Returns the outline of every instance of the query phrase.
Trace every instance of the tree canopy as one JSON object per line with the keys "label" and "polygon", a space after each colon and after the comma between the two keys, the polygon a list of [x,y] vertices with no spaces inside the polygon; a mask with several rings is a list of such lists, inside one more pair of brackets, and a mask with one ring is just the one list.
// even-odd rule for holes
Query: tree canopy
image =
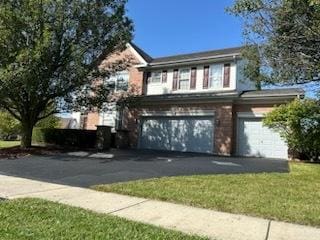
{"label": "tree canopy", "polygon": [[316,82],[320,81],[320,0],[236,0],[233,6],[228,9],[233,14],[242,18],[244,23],[244,31],[245,42],[247,46],[244,51],[245,57],[249,60],[245,71],[248,77],[253,77],[258,82],[289,84]]}
{"label": "tree canopy", "polygon": [[[125,5],[127,0],[7,0],[0,2],[0,106],[6,110],[22,123],[22,146],[27,147],[31,146],[32,129],[37,122],[57,111],[53,106],[71,106],[76,98],[87,86],[93,86],[100,62],[110,54],[125,47],[126,43],[131,40],[133,27],[131,20],[126,16]],[[47,109],[53,109],[49,113]]]}

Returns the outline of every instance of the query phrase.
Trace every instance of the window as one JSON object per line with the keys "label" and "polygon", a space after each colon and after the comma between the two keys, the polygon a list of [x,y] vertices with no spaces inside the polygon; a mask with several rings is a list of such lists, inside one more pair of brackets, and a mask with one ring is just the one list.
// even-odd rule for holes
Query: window
{"label": "window", "polygon": [[190,86],[190,82],[189,84],[190,78],[190,69],[181,69],[179,73],[179,89],[182,90],[188,90]]}
{"label": "window", "polygon": [[152,72],[151,76],[150,83],[161,83],[161,81],[162,73],[160,72]]}
{"label": "window", "polygon": [[217,64],[215,65],[211,65],[210,68],[209,76],[210,88],[217,89],[221,89],[223,86],[223,65],[221,64]]}
{"label": "window", "polygon": [[122,90],[122,91],[126,91],[128,90],[129,80],[129,76],[128,72],[119,72],[118,74],[117,72],[116,88],[117,91]]}
{"label": "window", "polygon": [[105,83],[108,88],[112,91],[126,91],[128,90],[129,80],[129,73],[125,71],[123,72],[119,72],[105,79]]}

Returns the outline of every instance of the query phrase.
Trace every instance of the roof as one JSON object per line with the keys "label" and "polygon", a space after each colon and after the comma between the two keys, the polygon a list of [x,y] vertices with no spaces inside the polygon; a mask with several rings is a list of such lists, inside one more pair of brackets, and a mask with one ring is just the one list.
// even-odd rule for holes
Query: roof
{"label": "roof", "polygon": [[164,57],[157,58],[153,59],[150,63],[150,65],[154,65],[167,63],[178,62],[192,61],[195,60],[213,58],[217,58],[222,57],[228,55],[240,55],[241,51],[244,47],[235,47],[233,48],[228,48],[216,50],[205,51],[186,54],[176,55]]}
{"label": "roof", "polygon": [[241,92],[234,91],[214,92],[183,93],[167,94],[159,95],[155,95],[139,96],[134,98],[139,99],[146,104],[159,103],[172,102],[205,101],[222,101],[233,100],[237,102],[243,100],[257,100],[270,102],[279,100],[283,101],[285,99],[289,100],[298,97],[304,98],[304,90],[299,88],[291,88],[287,89],[276,89],[256,90]]}
{"label": "roof", "polygon": [[228,91],[224,92],[207,92],[191,93],[171,94],[153,95],[141,96],[137,98],[141,98],[144,102],[159,101],[178,101],[183,100],[181,101],[188,100],[192,100],[213,99],[222,99],[231,98],[231,99],[239,97],[239,93],[235,91]]}
{"label": "roof", "polygon": [[259,90],[245,91],[239,96],[242,98],[252,98],[271,97],[278,97],[297,96],[304,97],[305,93],[303,89],[299,88],[281,88],[277,89],[269,89]]}
{"label": "roof", "polygon": [[140,48],[135,44],[131,42],[130,43],[130,44],[134,49],[145,61],[149,63],[150,62],[154,59],[143,50]]}
{"label": "roof", "polygon": [[169,66],[175,65],[186,64],[192,62],[219,60],[229,59],[240,55],[243,47],[237,47],[229,48],[214,50],[207,51],[197,52],[187,54],[183,54],[161,57],[157,58],[153,58],[143,50],[135,44],[131,42],[130,44],[133,49],[146,61],[147,65],[146,67],[161,67],[167,65],[171,65]]}

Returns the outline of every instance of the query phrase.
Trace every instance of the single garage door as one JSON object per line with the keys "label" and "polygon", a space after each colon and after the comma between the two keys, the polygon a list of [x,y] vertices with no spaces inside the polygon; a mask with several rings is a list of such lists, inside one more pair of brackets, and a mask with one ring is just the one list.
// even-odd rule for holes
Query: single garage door
{"label": "single garage door", "polygon": [[213,123],[213,117],[209,117],[152,117],[142,118],[140,140],[140,148],[145,149],[165,150],[172,151],[192,152],[207,153],[213,153],[213,138],[214,140],[213,131],[214,128]]}
{"label": "single garage door", "polygon": [[288,158],[288,148],[286,143],[281,139],[279,134],[273,131],[268,128],[263,126],[261,118],[239,118],[238,125],[238,154],[242,156],[256,156],[260,157],[281,158]]}

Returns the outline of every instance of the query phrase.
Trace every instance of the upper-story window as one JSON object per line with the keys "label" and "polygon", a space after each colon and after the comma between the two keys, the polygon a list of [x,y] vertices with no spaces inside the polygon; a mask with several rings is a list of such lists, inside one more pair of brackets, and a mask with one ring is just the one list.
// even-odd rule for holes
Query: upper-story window
{"label": "upper-story window", "polygon": [[179,73],[179,89],[182,90],[188,90],[190,86],[190,69],[181,69]]}
{"label": "upper-story window", "polygon": [[217,89],[219,89],[223,87],[223,77],[224,65],[222,64],[215,64],[210,66],[209,77],[210,88]]}
{"label": "upper-story window", "polygon": [[118,72],[110,77],[105,79],[105,82],[110,89],[112,91],[126,91],[128,90],[129,82],[129,73],[126,71],[121,71],[123,72]]}
{"label": "upper-story window", "polygon": [[156,71],[158,72],[152,72],[150,80],[150,83],[161,83],[162,73],[161,71]]}

